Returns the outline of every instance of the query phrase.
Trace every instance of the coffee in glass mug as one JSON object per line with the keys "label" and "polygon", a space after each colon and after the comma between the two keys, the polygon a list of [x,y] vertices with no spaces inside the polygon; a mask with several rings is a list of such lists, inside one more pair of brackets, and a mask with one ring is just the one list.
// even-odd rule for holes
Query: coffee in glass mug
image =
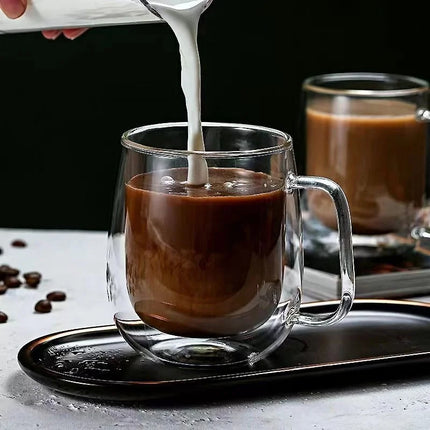
{"label": "coffee in glass mug", "polygon": [[[356,235],[383,235],[389,233],[399,233],[408,236],[418,212],[424,205],[426,185],[426,163],[428,127],[421,114],[427,109],[428,83],[413,77],[374,73],[339,73],[312,77],[306,80],[303,87],[306,98],[305,110],[306,160],[306,171],[308,175],[328,176],[341,186],[347,197],[350,207],[353,231]],[[336,229],[336,216],[331,206],[329,197],[318,191],[309,191],[308,196],[309,210],[322,224],[331,229]]]}

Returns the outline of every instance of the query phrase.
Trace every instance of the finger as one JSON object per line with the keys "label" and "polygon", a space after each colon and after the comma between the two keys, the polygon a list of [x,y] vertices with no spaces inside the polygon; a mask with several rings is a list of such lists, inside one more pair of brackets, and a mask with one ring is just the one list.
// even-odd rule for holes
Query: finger
{"label": "finger", "polygon": [[27,5],[27,0],[0,0],[0,7],[6,15],[10,18],[14,19],[19,17],[25,12]]}
{"label": "finger", "polygon": [[44,30],[46,31],[42,31],[43,36],[47,39],[51,40],[55,40],[56,39],[61,35],[62,31],[63,30]]}
{"label": "finger", "polygon": [[64,36],[68,39],[73,40],[80,36],[88,30],[88,28],[78,28],[76,29],[67,29],[63,30]]}

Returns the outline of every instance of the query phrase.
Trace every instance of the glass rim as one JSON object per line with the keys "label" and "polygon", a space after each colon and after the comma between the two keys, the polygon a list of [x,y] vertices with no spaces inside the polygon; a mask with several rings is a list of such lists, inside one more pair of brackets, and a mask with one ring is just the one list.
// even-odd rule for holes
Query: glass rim
{"label": "glass rim", "polygon": [[[302,87],[303,90],[321,94],[330,95],[359,96],[386,97],[406,96],[415,95],[427,92],[429,89],[429,84],[426,80],[412,76],[406,75],[386,73],[364,72],[344,72],[340,73],[331,73],[312,76],[304,80]],[[406,82],[415,86],[409,88],[389,89],[345,89],[325,87],[324,83],[345,82],[354,80],[371,81],[378,82],[387,81],[388,79]]]}
{"label": "glass rim", "polygon": [[197,155],[206,159],[213,158],[240,158],[261,156],[279,153],[292,149],[292,137],[288,134],[276,129],[261,126],[237,123],[203,122],[202,125],[203,129],[208,128],[245,129],[262,132],[274,135],[281,139],[281,143],[273,146],[256,149],[233,151],[193,151],[153,147],[132,141],[131,135],[135,133],[141,133],[153,130],[159,130],[173,128],[188,128],[188,122],[170,122],[168,123],[161,123],[137,127],[124,132],[121,138],[121,143],[123,147],[134,151],[140,153],[165,157],[179,157],[184,158],[193,155]]}

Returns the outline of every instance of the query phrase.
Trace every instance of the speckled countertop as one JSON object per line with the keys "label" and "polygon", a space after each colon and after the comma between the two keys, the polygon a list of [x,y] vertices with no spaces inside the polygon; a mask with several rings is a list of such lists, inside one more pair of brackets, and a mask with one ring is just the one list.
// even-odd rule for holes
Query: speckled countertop
{"label": "speckled countertop", "polygon": [[[196,428],[213,429],[315,429],[319,430],[370,429],[430,429],[430,374],[409,378],[402,373],[389,380],[356,382],[336,388],[332,386],[315,389],[263,391],[248,392],[234,396],[216,396],[208,399],[198,398],[132,403],[104,403],[67,396],[51,390],[31,379],[22,372],[17,361],[17,352],[26,342],[45,334],[80,327],[108,324],[112,323],[112,310],[105,295],[105,275],[106,233],[100,232],[44,231],[12,230],[0,229],[0,245],[4,252],[0,257],[0,263],[17,267],[24,272],[36,270],[43,274],[43,281],[38,289],[17,288],[0,297],[0,309],[8,314],[10,321],[0,326],[0,430],[33,429],[144,429]],[[64,290],[69,298],[64,302],[55,304],[50,314],[36,314],[33,310],[34,304],[52,290]],[[9,245],[13,239],[22,239],[29,243],[27,248],[14,248]]]}

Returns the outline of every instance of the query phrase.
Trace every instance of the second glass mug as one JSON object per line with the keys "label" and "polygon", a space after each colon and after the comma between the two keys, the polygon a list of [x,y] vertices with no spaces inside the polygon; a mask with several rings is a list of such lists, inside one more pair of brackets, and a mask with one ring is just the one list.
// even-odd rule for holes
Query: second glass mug
{"label": "second glass mug", "polygon": [[[413,236],[417,233],[425,202],[427,175],[427,152],[430,112],[428,108],[429,83],[416,77],[381,73],[337,73],[313,76],[303,82],[303,119],[307,152],[306,173],[312,175],[329,176],[343,188],[349,202],[352,220],[353,242],[357,256],[360,246],[366,255],[375,247],[377,255],[414,246]],[[308,193],[307,202],[311,214],[310,225],[315,231],[315,240],[329,247],[330,232],[336,231],[336,217],[330,206],[330,200],[321,193],[313,191]]]}
{"label": "second glass mug", "polygon": [[[171,123],[142,127],[126,132],[122,138],[123,151],[115,196],[111,229],[108,244],[107,269],[108,294],[115,307],[115,322],[123,338],[137,351],[152,360],[188,366],[253,365],[267,356],[285,341],[294,324],[318,326],[333,324],[344,318],[352,306],[354,294],[354,267],[351,239],[351,223],[347,201],[341,188],[330,179],[297,175],[291,136],[279,131],[256,126],[213,123],[203,124],[206,152],[187,152],[187,123]],[[342,292],[337,309],[331,314],[308,314],[301,311],[303,262],[302,230],[299,189],[321,189],[332,197],[338,216]],[[202,187],[186,186],[188,157],[203,157],[209,167],[209,183]]]}

